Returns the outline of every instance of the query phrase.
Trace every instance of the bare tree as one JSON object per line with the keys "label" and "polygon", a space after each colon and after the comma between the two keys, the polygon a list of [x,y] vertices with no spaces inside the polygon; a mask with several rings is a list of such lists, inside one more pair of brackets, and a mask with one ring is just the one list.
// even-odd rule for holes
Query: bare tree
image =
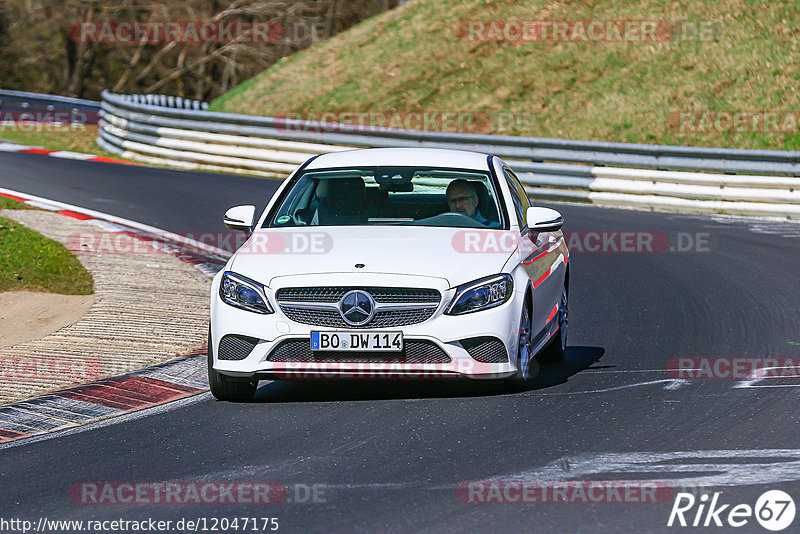
{"label": "bare tree", "polygon": [[[284,57],[343,30],[370,16],[397,6],[397,0],[170,0],[159,2],[148,0],[62,0],[57,6],[47,0],[4,0],[0,5],[0,72],[8,73],[1,84],[5,88],[64,94],[95,99],[103,89],[129,93],[161,92],[201,99],[214,98],[268,67]],[[254,42],[245,35],[216,42],[193,42],[178,40],[111,42],[86,38],[77,31],[81,22],[89,22],[117,24],[121,22],[144,24],[170,22],[269,22],[276,32],[271,42]]]}

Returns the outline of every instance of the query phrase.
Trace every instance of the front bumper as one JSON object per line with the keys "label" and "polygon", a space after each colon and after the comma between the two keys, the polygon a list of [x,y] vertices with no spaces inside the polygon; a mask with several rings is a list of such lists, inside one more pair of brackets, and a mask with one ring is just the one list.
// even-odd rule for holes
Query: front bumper
{"label": "front bumper", "polygon": [[[274,300],[274,291],[267,290],[275,314],[259,315],[232,307],[221,301],[218,296],[219,276],[212,285],[211,318],[214,369],[226,375],[244,377],[251,376],[266,379],[336,378],[384,378],[389,379],[452,378],[494,379],[512,376],[516,371],[516,361],[519,321],[525,293],[515,289],[511,299],[506,303],[496,308],[459,316],[444,315],[444,310],[453,298],[455,290],[444,287],[438,288],[442,294],[442,300],[432,317],[418,324],[382,329],[403,332],[405,347],[426,345],[431,352],[443,356],[419,363],[421,359],[395,353],[351,353],[353,358],[334,358],[325,353],[314,353],[314,357],[310,357],[310,331],[342,330],[298,323],[290,320],[281,310]],[[460,341],[475,338],[495,338],[502,343],[507,356],[504,362],[495,363],[480,361],[473,357]],[[222,360],[218,358],[220,339],[230,334],[255,338],[257,342],[247,356],[239,360]],[[298,361],[269,361],[279,347],[285,360],[289,344],[295,348],[296,357],[288,357]],[[374,331],[370,329],[352,330],[364,334]]]}

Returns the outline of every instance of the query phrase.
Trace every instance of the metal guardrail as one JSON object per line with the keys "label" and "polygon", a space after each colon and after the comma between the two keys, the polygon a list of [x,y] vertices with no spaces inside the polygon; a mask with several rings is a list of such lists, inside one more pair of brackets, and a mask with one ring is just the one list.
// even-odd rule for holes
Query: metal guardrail
{"label": "metal guardrail", "polygon": [[85,124],[98,124],[101,102],[60,96],[7,90],[0,90],[0,117],[3,122],[14,121],[78,123]]}
{"label": "metal guardrail", "polygon": [[613,206],[627,206],[674,210],[800,217],[800,151],[745,150],[578,141],[557,139],[367,128],[363,126],[211,112],[201,103],[156,95],[120,95],[104,91],[101,106],[102,121],[98,143],[107,150],[135,159],[177,166],[284,177],[312,153],[331,152],[357,147],[424,147],[469,150],[494,154],[506,160],[518,173],[533,197],[547,199],[581,201]]}

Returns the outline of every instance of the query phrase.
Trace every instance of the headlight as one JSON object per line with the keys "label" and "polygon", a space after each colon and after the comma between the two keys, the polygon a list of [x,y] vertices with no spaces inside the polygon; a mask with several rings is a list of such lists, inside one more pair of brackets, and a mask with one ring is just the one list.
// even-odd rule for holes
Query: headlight
{"label": "headlight", "polygon": [[459,315],[492,308],[503,304],[511,298],[513,290],[513,278],[506,273],[485,278],[459,286],[451,303],[445,313],[451,315]]}
{"label": "headlight", "polygon": [[253,312],[263,314],[271,314],[273,311],[269,304],[265,294],[263,285],[240,275],[230,272],[225,272],[220,283],[219,292],[220,298],[226,303],[232,306]]}

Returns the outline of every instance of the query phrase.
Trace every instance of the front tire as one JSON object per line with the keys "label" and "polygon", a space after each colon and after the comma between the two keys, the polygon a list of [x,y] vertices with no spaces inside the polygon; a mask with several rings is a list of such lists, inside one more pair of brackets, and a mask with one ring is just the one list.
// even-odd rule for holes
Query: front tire
{"label": "front tire", "polygon": [[538,373],[538,364],[531,353],[532,347],[532,328],[530,304],[526,302],[523,307],[520,321],[517,360],[517,370],[514,376],[506,380],[507,384],[514,390],[521,390],[525,388],[529,380]]}
{"label": "front tire", "polygon": [[566,354],[568,327],[568,290],[566,284],[562,290],[562,297],[559,305],[558,316],[558,329],[556,333],[545,348],[540,352],[539,360],[543,363],[559,362],[565,359]]}
{"label": "front tire", "polygon": [[216,399],[224,401],[245,401],[252,398],[258,386],[258,381],[254,378],[247,378],[231,377],[220,373],[213,369],[213,346],[209,327],[208,342],[208,379],[211,392]]}

